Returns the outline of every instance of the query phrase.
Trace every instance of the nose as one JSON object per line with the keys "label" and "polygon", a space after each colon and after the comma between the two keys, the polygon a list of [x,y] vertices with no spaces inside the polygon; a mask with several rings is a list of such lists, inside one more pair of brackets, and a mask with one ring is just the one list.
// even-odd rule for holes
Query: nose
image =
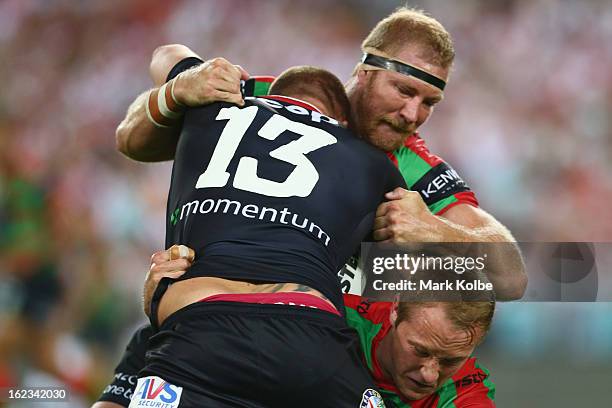
{"label": "nose", "polygon": [[428,359],[422,366],[420,370],[422,381],[425,384],[433,386],[435,385],[439,377],[439,365],[436,359]]}
{"label": "nose", "polygon": [[404,102],[404,104],[400,111],[400,114],[404,120],[408,123],[412,124],[417,122],[419,113],[420,103],[419,98],[407,98]]}

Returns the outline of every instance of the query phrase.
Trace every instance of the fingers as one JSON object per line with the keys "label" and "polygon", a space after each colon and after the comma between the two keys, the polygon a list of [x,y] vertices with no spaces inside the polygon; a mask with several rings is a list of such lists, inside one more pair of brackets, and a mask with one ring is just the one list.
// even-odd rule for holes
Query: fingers
{"label": "fingers", "polygon": [[158,281],[159,281],[163,278],[167,277],[169,278],[176,279],[183,275],[187,271],[185,270],[180,270],[171,272],[166,272],[156,275],[154,278]]}
{"label": "fingers", "polygon": [[191,266],[191,262],[189,260],[180,258],[182,259],[177,259],[163,262],[158,264],[152,264],[150,268],[151,272],[154,273],[163,272],[167,272],[177,270],[187,269]]}
{"label": "fingers", "polygon": [[151,258],[151,265],[149,271],[149,277],[146,279],[152,278],[158,281],[167,276],[171,277],[174,275],[180,276],[190,267],[196,253],[190,248],[183,245],[174,245],[167,250],[155,252]]}
{"label": "fingers", "polygon": [[[233,91],[240,91],[240,79],[248,79],[248,73],[239,66],[234,65],[222,58],[217,58],[210,60],[209,69],[212,75],[212,78],[220,81],[225,81],[233,85]],[[246,78],[242,77],[246,76]]]}
{"label": "fingers", "polygon": [[386,227],[387,225],[388,227],[388,222],[387,218],[383,216],[380,216],[375,218],[373,226],[373,230],[378,230]]}
{"label": "fingers", "polygon": [[151,265],[155,264],[159,264],[170,260],[170,255],[167,251],[163,250],[162,251],[158,251],[154,253],[151,257],[151,262],[150,260]]}
{"label": "fingers", "polygon": [[185,259],[191,262],[195,259],[195,254],[194,250],[184,245],[174,245],[164,252],[168,252],[168,259],[170,260]]}
{"label": "fingers", "polygon": [[385,194],[385,198],[389,200],[395,200],[400,199],[410,194],[411,193],[415,193],[405,189],[398,187],[392,191]]}
{"label": "fingers", "polygon": [[242,77],[249,74],[244,69],[235,66],[228,61],[222,58],[217,58],[207,61],[203,64],[179,74],[176,80],[174,89],[177,100],[187,106],[203,106],[218,101],[224,101],[242,106],[244,103],[241,93],[240,82]]}
{"label": "fingers", "polygon": [[234,65],[234,66],[240,73],[240,79],[243,80],[247,80],[250,76],[250,75],[242,66],[238,65]]}
{"label": "fingers", "polygon": [[391,239],[393,235],[391,230],[388,228],[381,228],[383,229],[378,229],[373,231],[373,237],[375,241],[382,241]]}
{"label": "fingers", "polygon": [[384,216],[391,212],[395,212],[403,210],[402,209],[401,205],[399,202],[395,201],[388,201],[390,202],[385,202],[379,205],[376,212],[376,217],[379,217]]}
{"label": "fingers", "polygon": [[243,106],[244,105],[244,101],[241,94],[239,92],[238,94],[227,92],[222,91],[218,91],[213,94],[214,101],[223,101],[239,105],[239,106]]}

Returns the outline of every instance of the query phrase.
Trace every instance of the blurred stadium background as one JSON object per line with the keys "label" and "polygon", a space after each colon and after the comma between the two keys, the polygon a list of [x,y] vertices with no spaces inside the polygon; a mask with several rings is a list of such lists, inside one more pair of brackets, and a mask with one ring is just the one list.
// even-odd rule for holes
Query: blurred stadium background
{"label": "blurred stadium background", "polygon": [[[346,81],[360,55],[359,44],[371,27],[400,3],[393,1],[168,1],[124,0],[86,1],[5,0],[0,3],[0,232],[0,387],[12,384],[68,384],[74,397],[65,407],[86,407],[104,387],[131,332],[143,319],[140,303],[141,284],[152,252],[163,245],[165,201],[170,173],[170,164],[143,165],[129,161],[114,150],[114,130],[134,96],[151,86],[146,72],[153,48],[164,43],[185,43],[205,57],[223,56],[245,67],[252,74],[277,74],[291,65],[310,64],[330,69]],[[605,0],[578,1],[538,0],[445,2],[431,0],[408,3],[426,9],[446,26],[455,39],[457,59],[445,100],[421,132],[432,150],[453,164],[475,190],[483,208],[495,214],[522,241],[611,241],[612,235],[609,206],[612,201],[612,4]],[[610,303],[521,303],[500,305],[491,335],[477,352],[497,383],[499,407],[610,406],[608,394],[612,370],[612,308]]]}

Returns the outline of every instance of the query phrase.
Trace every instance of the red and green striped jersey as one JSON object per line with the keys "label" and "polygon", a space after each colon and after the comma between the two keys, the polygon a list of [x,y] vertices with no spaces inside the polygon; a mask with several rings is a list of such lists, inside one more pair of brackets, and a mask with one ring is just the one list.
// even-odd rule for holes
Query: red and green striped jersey
{"label": "red and green striped jersey", "polygon": [[478,364],[474,357],[467,360],[462,367],[433,394],[423,399],[411,401],[403,398],[394,384],[384,378],[382,371],[376,359],[376,351],[381,341],[388,333],[391,328],[389,319],[392,308],[392,302],[372,302],[363,297],[352,295],[344,295],[347,322],[358,334],[366,363],[385,401],[387,408],[459,408],[475,406],[481,408],[494,406],[495,387],[489,378],[489,372]]}
{"label": "red and green striped jersey", "polygon": [[[404,145],[393,152],[388,153],[389,158],[399,169],[409,189],[419,192],[432,213],[439,215],[458,204],[467,204],[478,207],[478,202],[474,194],[455,170],[438,156],[431,154],[420,135],[416,133],[407,139]],[[243,95],[248,96],[266,96],[274,77],[264,76],[254,76],[243,82]]]}
{"label": "red and green striped jersey", "polygon": [[462,203],[478,207],[478,202],[475,195],[455,170],[442,159],[430,152],[425,143],[417,132],[406,140],[403,146],[388,154],[389,157],[399,169],[409,189],[419,192],[432,213],[439,215],[456,205]]}

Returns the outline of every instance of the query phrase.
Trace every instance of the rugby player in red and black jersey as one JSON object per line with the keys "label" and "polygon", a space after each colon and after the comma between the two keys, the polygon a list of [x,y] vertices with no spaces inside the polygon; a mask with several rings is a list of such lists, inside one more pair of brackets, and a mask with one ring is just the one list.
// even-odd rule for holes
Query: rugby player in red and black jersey
{"label": "rugby player in red and black jersey", "polygon": [[[345,315],[347,322],[358,334],[364,363],[372,375],[387,407],[394,408],[460,408],[474,407],[489,408],[494,407],[495,387],[489,377],[489,372],[471,356],[475,348],[484,338],[490,326],[494,311],[494,301],[446,302],[374,302],[357,295],[344,295]],[[136,386],[137,373],[144,367],[149,338],[154,334],[151,326],[146,325],[138,330],[129,343],[121,361],[117,367],[112,383],[107,386],[95,408],[110,408],[127,407]],[[162,277],[177,277],[183,274],[191,263],[192,255],[179,259],[170,255],[170,251],[160,251],[152,256],[152,265],[145,284],[145,305]]]}

